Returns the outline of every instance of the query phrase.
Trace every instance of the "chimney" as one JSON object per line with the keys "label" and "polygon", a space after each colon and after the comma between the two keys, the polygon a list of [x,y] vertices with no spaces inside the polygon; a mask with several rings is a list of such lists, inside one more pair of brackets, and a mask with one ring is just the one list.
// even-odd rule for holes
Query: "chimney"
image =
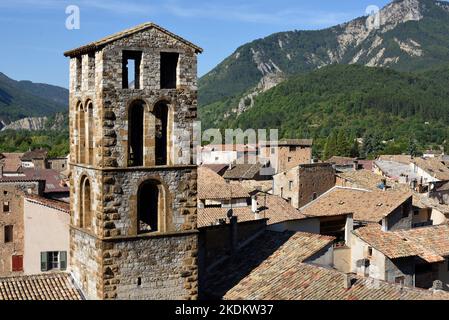
{"label": "chimney", "polygon": [[445,290],[443,288],[443,282],[439,280],[435,280],[433,283],[431,290],[435,292],[441,291]]}
{"label": "chimney", "polygon": [[251,198],[251,209],[253,213],[257,214],[258,212],[258,208],[257,199],[255,195],[254,194]]}
{"label": "chimney", "polygon": [[354,160],[353,163],[353,170],[355,171],[359,170],[359,164],[358,160]]}
{"label": "chimney", "polygon": [[348,289],[347,290],[351,288],[352,286],[352,280],[351,275],[347,274],[344,274],[343,277],[343,283],[344,289]]}

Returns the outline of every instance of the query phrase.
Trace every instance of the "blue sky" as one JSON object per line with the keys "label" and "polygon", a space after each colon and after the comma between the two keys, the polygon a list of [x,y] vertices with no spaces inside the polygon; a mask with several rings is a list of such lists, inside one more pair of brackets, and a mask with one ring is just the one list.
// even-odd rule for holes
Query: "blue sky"
{"label": "blue sky", "polygon": [[[344,22],[365,15],[366,8],[370,5],[383,7],[389,0],[315,0],[249,0],[245,1],[229,0],[165,0],[130,0],[126,1],[112,0],[0,0],[0,71],[17,80],[28,80],[68,87],[68,59],[63,56],[63,52],[143,22],[152,21],[189,40],[202,47],[205,51],[199,58],[199,75],[205,74],[242,44],[279,31],[320,29]],[[67,30],[65,24],[67,17],[65,10],[68,5],[77,5],[80,9],[81,21],[80,30]]]}

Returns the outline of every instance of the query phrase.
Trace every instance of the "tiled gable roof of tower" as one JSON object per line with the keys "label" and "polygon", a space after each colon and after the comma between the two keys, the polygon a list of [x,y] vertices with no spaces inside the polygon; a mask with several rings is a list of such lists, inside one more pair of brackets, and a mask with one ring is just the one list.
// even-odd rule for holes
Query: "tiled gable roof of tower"
{"label": "tiled gable roof of tower", "polygon": [[90,52],[99,50],[108,44],[115,41],[134,34],[140,32],[153,28],[158,30],[163,33],[195,49],[196,53],[202,53],[203,49],[175,34],[151,22],[147,22],[134,27],[114,34],[75,49],[70,50],[64,53],[64,56],[68,57],[72,57],[77,55],[89,53]]}
{"label": "tiled gable roof of tower", "polygon": [[4,277],[0,278],[0,300],[84,300],[84,297],[80,290],[74,285],[73,280],[68,273],[59,272],[37,275]]}

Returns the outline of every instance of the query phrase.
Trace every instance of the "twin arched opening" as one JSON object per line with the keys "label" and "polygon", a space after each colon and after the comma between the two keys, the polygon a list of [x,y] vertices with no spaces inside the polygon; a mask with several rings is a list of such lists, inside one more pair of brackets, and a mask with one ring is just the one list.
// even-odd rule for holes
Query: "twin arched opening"
{"label": "twin arched opening", "polygon": [[133,167],[147,165],[168,165],[169,138],[170,130],[169,104],[165,101],[161,101],[155,104],[151,112],[144,101],[136,100],[130,106],[128,112],[128,166]]}

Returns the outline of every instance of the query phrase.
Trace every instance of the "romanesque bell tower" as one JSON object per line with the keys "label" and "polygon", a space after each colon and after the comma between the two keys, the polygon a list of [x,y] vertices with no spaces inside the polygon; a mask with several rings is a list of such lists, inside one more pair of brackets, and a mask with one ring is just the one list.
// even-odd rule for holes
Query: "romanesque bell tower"
{"label": "romanesque bell tower", "polygon": [[196,56],[202,49],[174,34],[152,23],[146,23],[64,53],[70,60],[70,127],[71,203],[71,246],[70,251],[71,273],[89,299],[196,299],[198,287],[196,209],[197,172],[193,160],[193,123],[197,115],[197,65]]}

